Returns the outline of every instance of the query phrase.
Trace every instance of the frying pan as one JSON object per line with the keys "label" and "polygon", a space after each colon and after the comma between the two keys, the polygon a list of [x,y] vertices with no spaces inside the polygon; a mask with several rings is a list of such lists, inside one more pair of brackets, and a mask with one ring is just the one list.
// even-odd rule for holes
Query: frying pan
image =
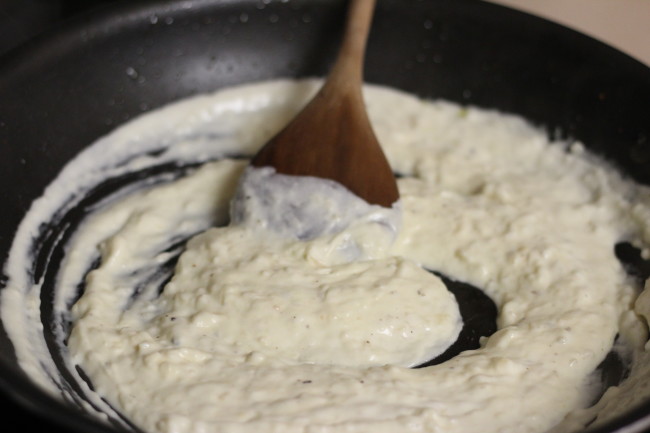
{"label": "frying pan", "polygon": [[[0,201],[3,205],[0,232],[0,262],[5,262],[16,228],[32,202],[70,159],[93,141],[129,119],[174,100],[236,84],[278,77],[324,76],[335,53],[345,10],[344,0],[206,0],[160,1],[124,2],[69,21],[65,26],[40,36],[0,59]],[[369,42],[365,75],[368,82],[393,86],[427,98],[440,98],[523,115],[555,138],[579,139],[636,181],[650,185],[650,68],[599,42],[548,21],[496,5],[470,0],[380,0]],[[0,335],[0,390],[29,413],[37,415],[50,430],[54,426],[66,431],[93,432],[126,431],[124,426],[102,423],[82,411],[77,404],[63,402],[43,392],[31,382],[16,361],[13,345],[2,328]],[[591,432],[640,432],[650,425],[650,401]],[[648,276],[650,267],[630,245],[617,245],[616,253],[631,273],[641,279]],[[42,319],[46,337],[56,320],[46,306],[52,295],[44,285]],[[621,377],[621,365],[615,361],[602,367],[604,376]],[[53,357],[60,356],[60,348],[50,346]],[[6,286],[7,276],[1,274],[0,287]],[[44,270],[34,269],[35,277]]]}

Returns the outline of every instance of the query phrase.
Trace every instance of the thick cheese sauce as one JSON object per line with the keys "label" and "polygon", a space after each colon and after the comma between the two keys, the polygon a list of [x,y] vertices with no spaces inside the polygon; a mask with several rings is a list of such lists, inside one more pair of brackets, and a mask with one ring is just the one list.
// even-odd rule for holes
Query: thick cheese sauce
{"label": "thick cheese sauce", "polygon": [[[366,205],[335,187],[322,197],[342,196],[333,203],[306,209],[301,224],[288,224],[282,202],[262,217],[249,202],[245,209],[230,205],[247,162],[226,155],[253,153],[308,100],[320,83],[281,81],[243,86],[175,104],[129,123],[90,147],[73,161],[31,209],[16,238],[7,270],[11,282],[3,292],[2,315],[23,366],[44,386],[56,389],[46,348],[37,326],[39,283],[27,286],[30,253],[25,245],[37,226],[73,197],[112,176],[169,161],[208,162],[177,179],[159,179],[121,192],[97,205],[70,239],[56,285],[55,309],[72,323],[69,334],[63,325],[59,337],[72,372],[78,366],[93,384],[86,397],[107,414],[115,410],[148,432],[387,432],[516,432],[575,431],[595,418],[597,424],[648,396],[648,390],[636,378],[650,375],[645,349],[650,298],[636,286],[614,254],[614,244],[626,240],[642,248],[650,241],[648,189],[626,181],[607,165],[586,154],[579,143],[549,142],[545,134],[518,117],[441,102],[424,101],[391,89],[368,85],[365,92],[370,118],[392,166],[399,173],[400,217]],[[499,307],[498,331],[473,349],[433,367],[409,369],[441,353],[458,337],[462,324],[455,298],[431,269],[481,288]],[[609,390],[595,407],[596,369],[616,341],[618,353],[630,363],[630,379]],[[271,185],[267,172],[260,172],[262,185]],[[159,271],[173,263],[173,277]],[[291,191],[282,177],[278,191]],[[297,192],[298,200],[320,194]]]}

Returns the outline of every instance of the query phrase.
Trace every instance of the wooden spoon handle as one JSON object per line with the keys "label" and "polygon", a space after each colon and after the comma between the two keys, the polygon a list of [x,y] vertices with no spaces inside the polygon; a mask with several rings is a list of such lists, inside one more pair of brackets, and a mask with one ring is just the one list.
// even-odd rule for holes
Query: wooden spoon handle
{"label": "wooden spoon handle", "polygon": [[371,26],[376,0],[352,0],[349,6],[344,39],[336,60],[330,72],[330,80],[328,80],[329,87],[337,86],[341,86],[341,89],[350,90],[355,90],[360,89],[363,81],[363,67],[365,52],[368,36]]}

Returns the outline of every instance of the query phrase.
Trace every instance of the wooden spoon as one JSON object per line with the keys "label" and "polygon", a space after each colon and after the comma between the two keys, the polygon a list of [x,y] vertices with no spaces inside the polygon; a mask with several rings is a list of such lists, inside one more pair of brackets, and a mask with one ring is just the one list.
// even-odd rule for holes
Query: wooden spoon
{"label": "wooden spoon", "polygon": [[289,175],[311,176],[335,180],[369,203],[389,207],[399,199],[395,178],[370,124],[365,108],[361,89],[363,81],[363,63],[366,44],[376,0],[351,0],[343,43],[336,61],[323,86],[314,98],[288,125],[266,144],[252,160],[251,164],[256,167],[271,166],[279,173]]}

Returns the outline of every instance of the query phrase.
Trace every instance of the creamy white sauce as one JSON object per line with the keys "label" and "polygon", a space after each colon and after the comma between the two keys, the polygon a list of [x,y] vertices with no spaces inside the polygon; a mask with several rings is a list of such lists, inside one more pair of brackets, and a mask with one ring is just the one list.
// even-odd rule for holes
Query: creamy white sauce
{"label": "creamy white sauce", "polygon": [[[79,365],[90,378],[95,391],[86,390],[91,401],[110,413],[95,396],[101,396],[136,424],[151,432],[520,432],[571,431],[582,427],[598,414],[598,423],[635,404],[650,393],[639,379],[650,375],[645,345],[650,311],[647,291],[640,295],[614,255],[613,246],[624,239],[643,247],[650,241],[648,189],[624,181],[614,170],[584,153],[580,144],[550,143],[544,133],[517,117],[440,102],[429,102],[389,89],[368,85],[365,92],[370,118],[392,166],[400,173],[401,224],[364,210],[354,214],[353,223],[317,230],[325,235],[296,241],[253,223],[211,228],[228,220],[229,205],[246,162],[227,159],[207,164],[181,179],[127,191],[99,206],[74,233],[58,278],[56,308],[63,315],[85,277],[85,291],[72,309],[73,328],[68,342],[70,367]],[[53,369],[38,329],[38,284],[29,284],[29,241],[40,221],[45,221],[75,193],[76,177],[82,172],[88,189],[107,176],[171,160],[202,161],[230,153],[251,154],[306,102],[319,83],[282,81],[247,86],[181,102],[125,125],[78,156],[35,204],[19,231],[7,269],[10,281],[2,296],[2,315],[23,366],[46,387]],[[498,331],[475,349],[436,366],[419,369],[407,368],[443,351],[459,332],[458,308],[441,281],[423,268],[436,270],[481,288],[499,305]],[[632,361],[631,379],[608,391],[595,408],[589,408],[595,393],[593,372],[611,348],[618,333],[622,352]],[[195,234],[182,253],[172,278],[158,294],[161,278],[154,272],[174,255],[174,244]],[[88,268],[100,256],[101,265],[86,275]]]}
{"label": "creamy white sauce", "polygon": [[244,224],[259,228],[268,229],[284,237],[303,240],[310,240],[319,236],[335,234],[354,224],[360,225],[369,223],[379,225],[382,231],[387,237],[386,241],[391,244],[399,230],[401,215],[398,202],[390,208],[374,205],[370,205],[337,182],[308,176],[289,176],[278,174],[272,167],[249,167],[241,176],[239,186],[231,203],[231,223],[235,225]]}

